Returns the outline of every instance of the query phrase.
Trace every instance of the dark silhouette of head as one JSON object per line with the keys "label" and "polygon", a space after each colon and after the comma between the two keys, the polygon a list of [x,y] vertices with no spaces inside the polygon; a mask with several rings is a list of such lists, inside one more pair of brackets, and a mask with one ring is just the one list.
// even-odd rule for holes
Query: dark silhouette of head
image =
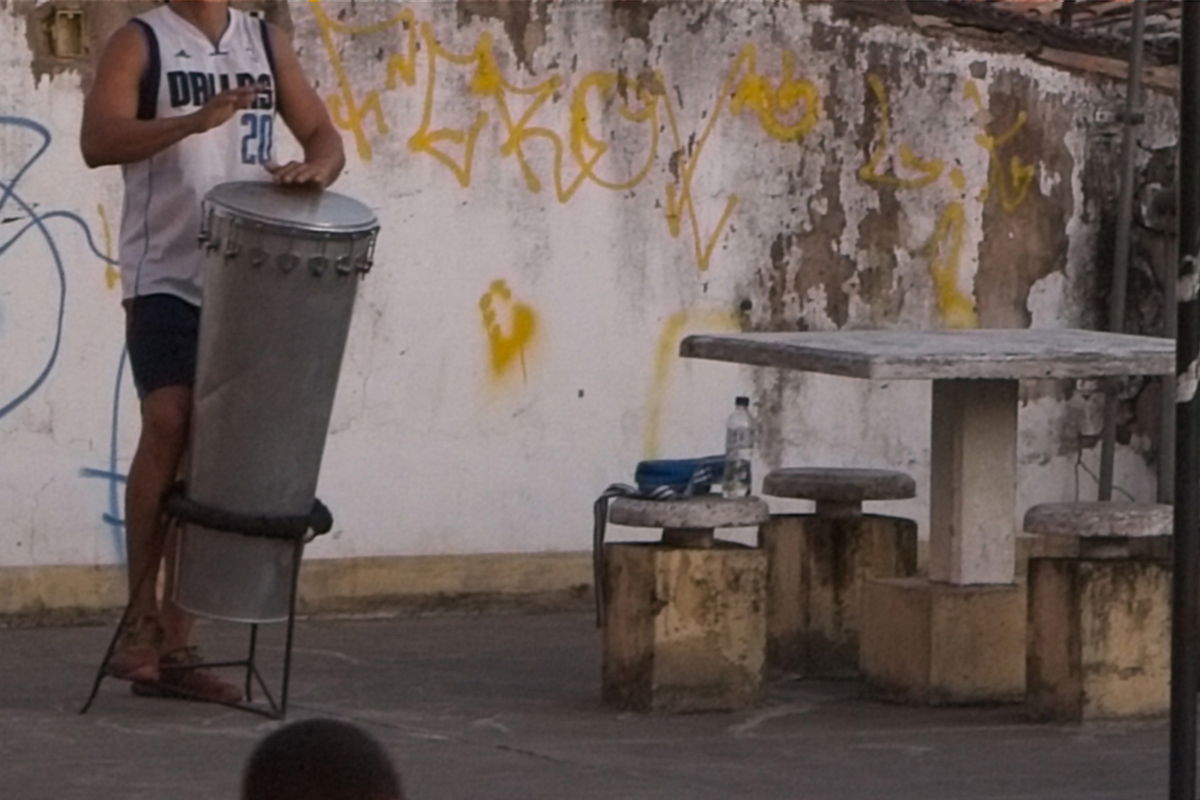
{"label": "dark silhouette of head", "polygon": [[363,730],[349,723],[328,719],[310,719],[289,724],[272,732],[258,744],[246,764],[242,784],[241,800],[404,800],[401,783],[388,755],[381,745]]}

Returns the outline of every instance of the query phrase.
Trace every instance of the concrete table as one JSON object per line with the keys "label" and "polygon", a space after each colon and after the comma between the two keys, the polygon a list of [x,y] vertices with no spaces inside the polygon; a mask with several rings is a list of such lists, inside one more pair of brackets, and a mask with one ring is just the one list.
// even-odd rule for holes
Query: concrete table
{"label": "concrete table", "polygon": [[1018,380],[1173,374],[1175,368],[1173,340],[1075,329],[987,329],[956,331],[915,331],[893,330],[708,335],[689,336],[681,343],[682,356],[859,378],[886,380],[914,379],[933,380],[930,519],[930,577],[936,580],[959,584],[1011,583],[1014,570]]}
{"label": "concrete table", "polygon": [[[959,331],[866,330],[856,331],[702,335],[688,336],[681,344],[681,356],[866,379],[933,381],[932,394],[929,584],[896,584],[892,597],[867,599],[867,608],[892,609],[882,648],[904,648],[906,634],[927,641],[934,654],[922,654],[923,663],[899,666],[889,676],[907,696],[932,701],[965,702],[1004,699],[1015,680],[1016,661],[990,686],[972,686],[975,659],[980,674],[996,663],[994,648],[980,646],[985,640],[968,619],[978,615],[981,626],[988,615],[1021,615],[1020,627],[991,642],[1005,651],[1004,639],[1023,652],[1023,599],[1014,585],[1016,528],[1016,453],[1019,380],[1026,379],[1060,379],[1172,374],[1175,369],[1174,340],[1073,329],[987,329]],[[949,650],[939,649],[939,625],[952,618],[963,621],[953,625],[970,633]],[[902,608],[911,608],[913,624],[923,629],[904,633]],[[960,685],[938,677],[939,663],[967,683]],[[864,640],[864,673],[870,671],[869,643]]]}

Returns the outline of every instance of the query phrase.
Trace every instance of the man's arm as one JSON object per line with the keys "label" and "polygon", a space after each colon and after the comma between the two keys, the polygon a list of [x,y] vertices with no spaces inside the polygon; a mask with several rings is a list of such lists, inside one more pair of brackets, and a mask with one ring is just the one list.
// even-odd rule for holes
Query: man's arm
{"label": "man's arm", "polygon": [[137,118],[139,83],[149,60],[144,33],[131,23],[118,30],[110,39],[99,62],[94,83],[85,101],[80,141],[83,158],[89,167],[136,162],[148,158],[193,134],[203,132],[226,122],[238,109],[250,107],[257,89],[252,86],[229,90],[216,95],[197,111],[187,115],[162,119],[142,120]]}
{"label": "man's arm", "polygon": [[267,25],[275,61],[279,110],[282,117],[303,148],[304,159],[303,163],[294,161],[282,166],[272,165],[268,167],[278,182],[292,184],[312,183],[324,187],[331,185],[340,174],[345,164],[345,157],[341,138],[331,120],[325,105],[307,79],[288,37],[274,25]]}

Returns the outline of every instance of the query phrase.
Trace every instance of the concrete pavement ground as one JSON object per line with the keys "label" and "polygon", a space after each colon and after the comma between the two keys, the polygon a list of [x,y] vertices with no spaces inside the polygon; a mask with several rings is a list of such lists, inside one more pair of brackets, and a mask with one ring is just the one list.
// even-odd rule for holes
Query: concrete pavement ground
{"label": "concrete pavement ground", "polygon": [[[401,769],[409,798],[577,798],[581,800],[623,798],[889,800],[1141,799],[1166,796],[1168,731],[1165,721],[1064,726],[1028,723],[1017,707],[928,709],[885,704],[869,698],[858,683],[774,679],[763,706],[742,712],[666,716],[616,712],[599,703],[599,641],[590,616],[579,612],[535,615],[498,614],[300,621],[297,628],[289,720],[326,715],[359,723],[384,743]],[[87,716],[77,714],[112,629],[93,627],[0,630],[0,798],[15,800],[202,800],[237,797],[239,772],[254,743],[280,723],[225,707],[132,696],[123,683],[107,679]],[[206,622],[197,629],[209,659],[242,656],[247,627]],[[262,626],[262,664],[277,666],[282,649],[282,626]]]}

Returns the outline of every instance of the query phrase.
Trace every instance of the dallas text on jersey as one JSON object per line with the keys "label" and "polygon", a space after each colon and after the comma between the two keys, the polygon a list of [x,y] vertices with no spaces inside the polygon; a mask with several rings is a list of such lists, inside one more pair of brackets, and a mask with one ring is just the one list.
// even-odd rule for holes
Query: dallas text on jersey
{"label": "dallas text on jersey", "polygon": [[200,107],[216,94],[231,88],[255,85],[259,86],[259,92],[251,108],[255,109],[274,110],[274,92],[272,76],[267,72],[256,76],[250,73],[242,72],[233,75],[225,73],[219,74],[196,71],[173,70],[167,73],[170,107],[175,108],[187,106]]}

